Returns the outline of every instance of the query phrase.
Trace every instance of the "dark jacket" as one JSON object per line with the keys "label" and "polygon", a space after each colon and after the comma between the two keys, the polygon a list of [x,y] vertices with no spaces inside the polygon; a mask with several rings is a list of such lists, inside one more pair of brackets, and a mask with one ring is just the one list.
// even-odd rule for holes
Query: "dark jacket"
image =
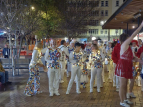
{"label": "dark jacket", "polygon": [[6,51],[7,51],[7,55],[10,56],[10,49],[8,48],[3,48],[3,53],[2,51],[4,57],[6,55]]}

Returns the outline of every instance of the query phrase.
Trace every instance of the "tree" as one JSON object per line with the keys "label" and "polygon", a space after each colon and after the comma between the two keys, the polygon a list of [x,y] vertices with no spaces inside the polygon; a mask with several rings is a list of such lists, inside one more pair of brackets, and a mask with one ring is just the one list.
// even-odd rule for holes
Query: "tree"
{"label": "tree", "polygon": [[43,24],[43,25],[42,29],[38,30],[36,33],[38,34],[39,38],[42,38],[45,37],[43,38],[47,37],[45,38],[49,37],[55,33],[55,31],[62,21],[62,16],[60,14],[59,10],[57,8],[54,3],[56,2],[53,0],[39,0],[41,1],[37,0],[33,0],[34,5],[37,7],[38,7],[39,11],[41,11],[43,14],[42,18]]}
{"label": "tree", "polygon": [[27,38],[27,41],[30,36],[31,35],[33,34],[34,36],[34,32],[38,31],[39,30],[43,27],[42,17],[43,13],[42,13],[37,9],[35,7],[28,5],[30,6],[28,6],[17,16],[18,18],[17,22],[16,26],[17,24],[17,29],[19,30],[20,36],[20,46],[19,57],[20,55],[22,44],[22,42],[24,38]]}
{"label": "tree", "polygon": [[71,1],[63,0],[56,0],[56,2],[60,2],[57,5],[58,8],[62,15],[63,15],[64,21],[59,28],[59,29],[64,30],[67,32],[67,36],[70,37],[74,37],[80,34],[81,33],[87,32],[88,28],[87,26],[90,25],[94,26],[98,24],[98,22],[91,22],[94,20],[99,20],[102,18],[100,17],[99,16],[99,9],[100,11],[99,4],[100,0],[95,1],[83,0],[82,1],[76,0]]}
{"label": "tree", "polygon": [[10,52],[10,56],[12,59],[12,65],[13,77],[15,74],[15,65],[14,58],[12,56],[12,45],[11,40],[12,40],[11,36],[12,38],[12,33],[13,33],[15,29],[13,29],[14,24],[15,26],[14,20],[17,18],[15,18],[25,6],[24,3],[25,5],[25,1],[23,0],[0,0],[0,18],[2,26],[3,29],[4,27],[5,31],[7,31],[9,39]]}

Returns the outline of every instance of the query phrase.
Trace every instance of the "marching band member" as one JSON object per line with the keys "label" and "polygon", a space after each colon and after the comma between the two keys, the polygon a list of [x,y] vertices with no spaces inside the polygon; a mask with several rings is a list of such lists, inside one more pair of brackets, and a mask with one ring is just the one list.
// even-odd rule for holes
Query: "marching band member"
{"label": "marching band member", "polygon": [[111,42],[109,40],[108,44],[108,48],[107,46],[106,50],[108,61],[107,69],[109,72],[109,82],[112,82],[114,73],[113,70],[113,62],[111,58],[112,51]]}
{"label": "marching band member", "polygon": [[[69,94],[75,78],[76,77],[76,91],[79,95],[81,93],[80,90],[80,82],[81,74],[82,70],[81,72],[81,66],[84,59],[83,58],[83,53],[79,50],[81,50],[81,45],[78,41],[76,44],[75,42],[75,50],[74,51],[70,53],[69,59],[71,63],[71,78],[69,82],[66,94]],[[77,77],[75,76],[77,75]]]}
{"label": "marching band member", "polygon": [[[99,49],[103,54],[105,59],[104,51],[105,53],[105,48],[101,45],[104,43],[100,40],[99,39],[98,44]],[[102,77],[101,82],[101,87],[103,87],[103,82],[105,82],[104,73],[105,68],[104,67],[104,60],[103,63],[103,67],[102,71],[102,75],[101,79]]]}
{"label": "marching band member", "polygon": [[[82,71],[80,81],[81,85],[83,85],[83,88],[86,88],[86,84],[88,83],[88,76],[89,72],[88,74],[87,64],[86,61],[87,61],[87,57],[88,57],[88,61],[89,61],[89,57],[87,52],[85,50],[85,45],[83,44],[81,44],[81,49],[82,53],[86,56],[86,60],[85,62],[82,62],[82,66],[81,67]],[[88,42],[86,46],[88,45],[89,46]],[[89,55],[90,55],[90,54],[89,53]],[[76,77],[77,77],[77,76],[76,75]]]}
{"label": "marching band member", "polygon": [[60,83],[63,83],[64,82],[63,79],[66,66],[66,57],[69,57],[68,47],[67,49],[66,45],[66,41],[64,40],[61,41],[61,46],[58,47],[60,50],[64,52],[61,57],[61,59],[62,59],[60,63],[61,67],[60,74]]}
{"label": "marching band member", "polygon": [[[140,72],[141,70],[140,76],[141,74],[141,91],[143,91],[143,65],[140,64],[139,67]],[[142,51],[140,58],[142,61],[143,59],[143,53]]]}
{"label": "marching band member", "polygon": [[47,73],[49,80],[49,90],[50,96],[54,96],[52,95],[54,94],[58,96],[60,95],[58,91],[59,87],[59,79],[60,65],[60,59],[62,54],[61,50],[56,47],[56,45],[57,45],[55,40],[54,39],[51,47],[52,48],[48,48],[45,55],[45,59],[47,62],[48,73]]}
{"label": "marching band member", "polygon": [[95,78],[96,73],[97,75],[97,92],[100,92],[101,81],[102,71],[102,66],[103,68],[102,62],[104,61],[104,57],[103,53],[99,50],[97,44],[93,44],[92,47],[92,51],[89,57],[89,61],[91,64],[91,74],[90,87],[90,91],[92,94],[93,90],[93,85]]}
{"label": "marching band member", "polygon": [[[68,49],[69,55],[73,50],[74,52],[74,41],[71,41],[69,47],[68,45]],[[67,77],[69,77],[69,72],[71,72],[71,63],[68,59],[67,66]]]}
{"label": "marching band member", "polygon": [[[86,66],[89,71],[91,71],[91,67],[89,63],[89,56],[91,52],[91,43],[87,43],[86,47],[85,48],[85,52],[87,56],[86,61]],[[89,74],[90,74],[90,73],[89,72]]]}
{"label": "marching band member", "polygon": [[30,63],[29,66],[29,72],[30,76],[26,86],[25,91],[24,90],[25,95],[30,96],[34,95],[34,90],[36,94],[37,92],[38,94],[41,93],[40,88],[40,79],[39,70],[38,66],[43,67],[46,71],[46,68],[43,64],[41,60],[42,55],[41,53],[41,49],[43,48],[41,43],[36,43],[36,47],[35,45],[32,55],[32,58]]}

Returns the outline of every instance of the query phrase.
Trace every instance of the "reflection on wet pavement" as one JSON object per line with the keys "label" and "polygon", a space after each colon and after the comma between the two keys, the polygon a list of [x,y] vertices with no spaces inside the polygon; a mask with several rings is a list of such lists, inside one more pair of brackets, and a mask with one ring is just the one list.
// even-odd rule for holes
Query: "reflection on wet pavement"
{"label": "reflection on wet pavement", "polygon": [[[25,86],[27,82],[29,75],[27,70],[23,70],[21,71],[20,72],[20,76],[10,77],[10,81],[13,83],[10,85],[8,85],[4,86],[0,85],[0,107],[120,107],[119,104],[120,101],[118,93],[117,93],[115,88],[112,85],[112,83],[109,83],[108,78],[108,72],[105,72],[106,77],[106,81],[103,88],[101,88],[101,93],[97,93],[96,88],[94,90],[92,94],[90,93],[89,92],[89,83],[85,86],[88,87],[83,89],[81,85],[81,94],[76,94],[76,90],[75,85],[74,83],[71,91],[69,95],[65,95],[66,91],[69,80],[65,74],[64,81],[66,81],[62,84],[60,84],[60,88],[59,91],[61,95],[59,96],[49,97],[48,80],[47,74],[43,72],[40,73],[41,79],[41,91],[43,91],[43,93],[42,94],[38,94],[34,96],[30,97],[28,97],[23,94]],[[130,107],[143,107],[143,92],[141,92],[141,87],[135,86],[134,89],[134,94],[135,94],[137,98],[133,99],[130,100],[134,102],[134,105]]]}

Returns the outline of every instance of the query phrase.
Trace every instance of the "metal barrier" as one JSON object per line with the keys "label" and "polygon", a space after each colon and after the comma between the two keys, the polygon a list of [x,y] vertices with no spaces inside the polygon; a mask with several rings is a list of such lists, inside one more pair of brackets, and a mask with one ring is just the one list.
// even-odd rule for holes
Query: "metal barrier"
{"label": "metal barrier", "polygon": [[[14,59],[15,64],[14,68],[15,67],[14,69],[18,69],[18,76],[19,74],[19,69],[29,69],[29,64],[31,59],[27,59],[29,58],[25,59]],[[0,59],[2,63],[2,65],[4,69],[9,69],[9,72],[11,68],[12,70],[12,59],[9,59],[3,58],[1,59]]]}

